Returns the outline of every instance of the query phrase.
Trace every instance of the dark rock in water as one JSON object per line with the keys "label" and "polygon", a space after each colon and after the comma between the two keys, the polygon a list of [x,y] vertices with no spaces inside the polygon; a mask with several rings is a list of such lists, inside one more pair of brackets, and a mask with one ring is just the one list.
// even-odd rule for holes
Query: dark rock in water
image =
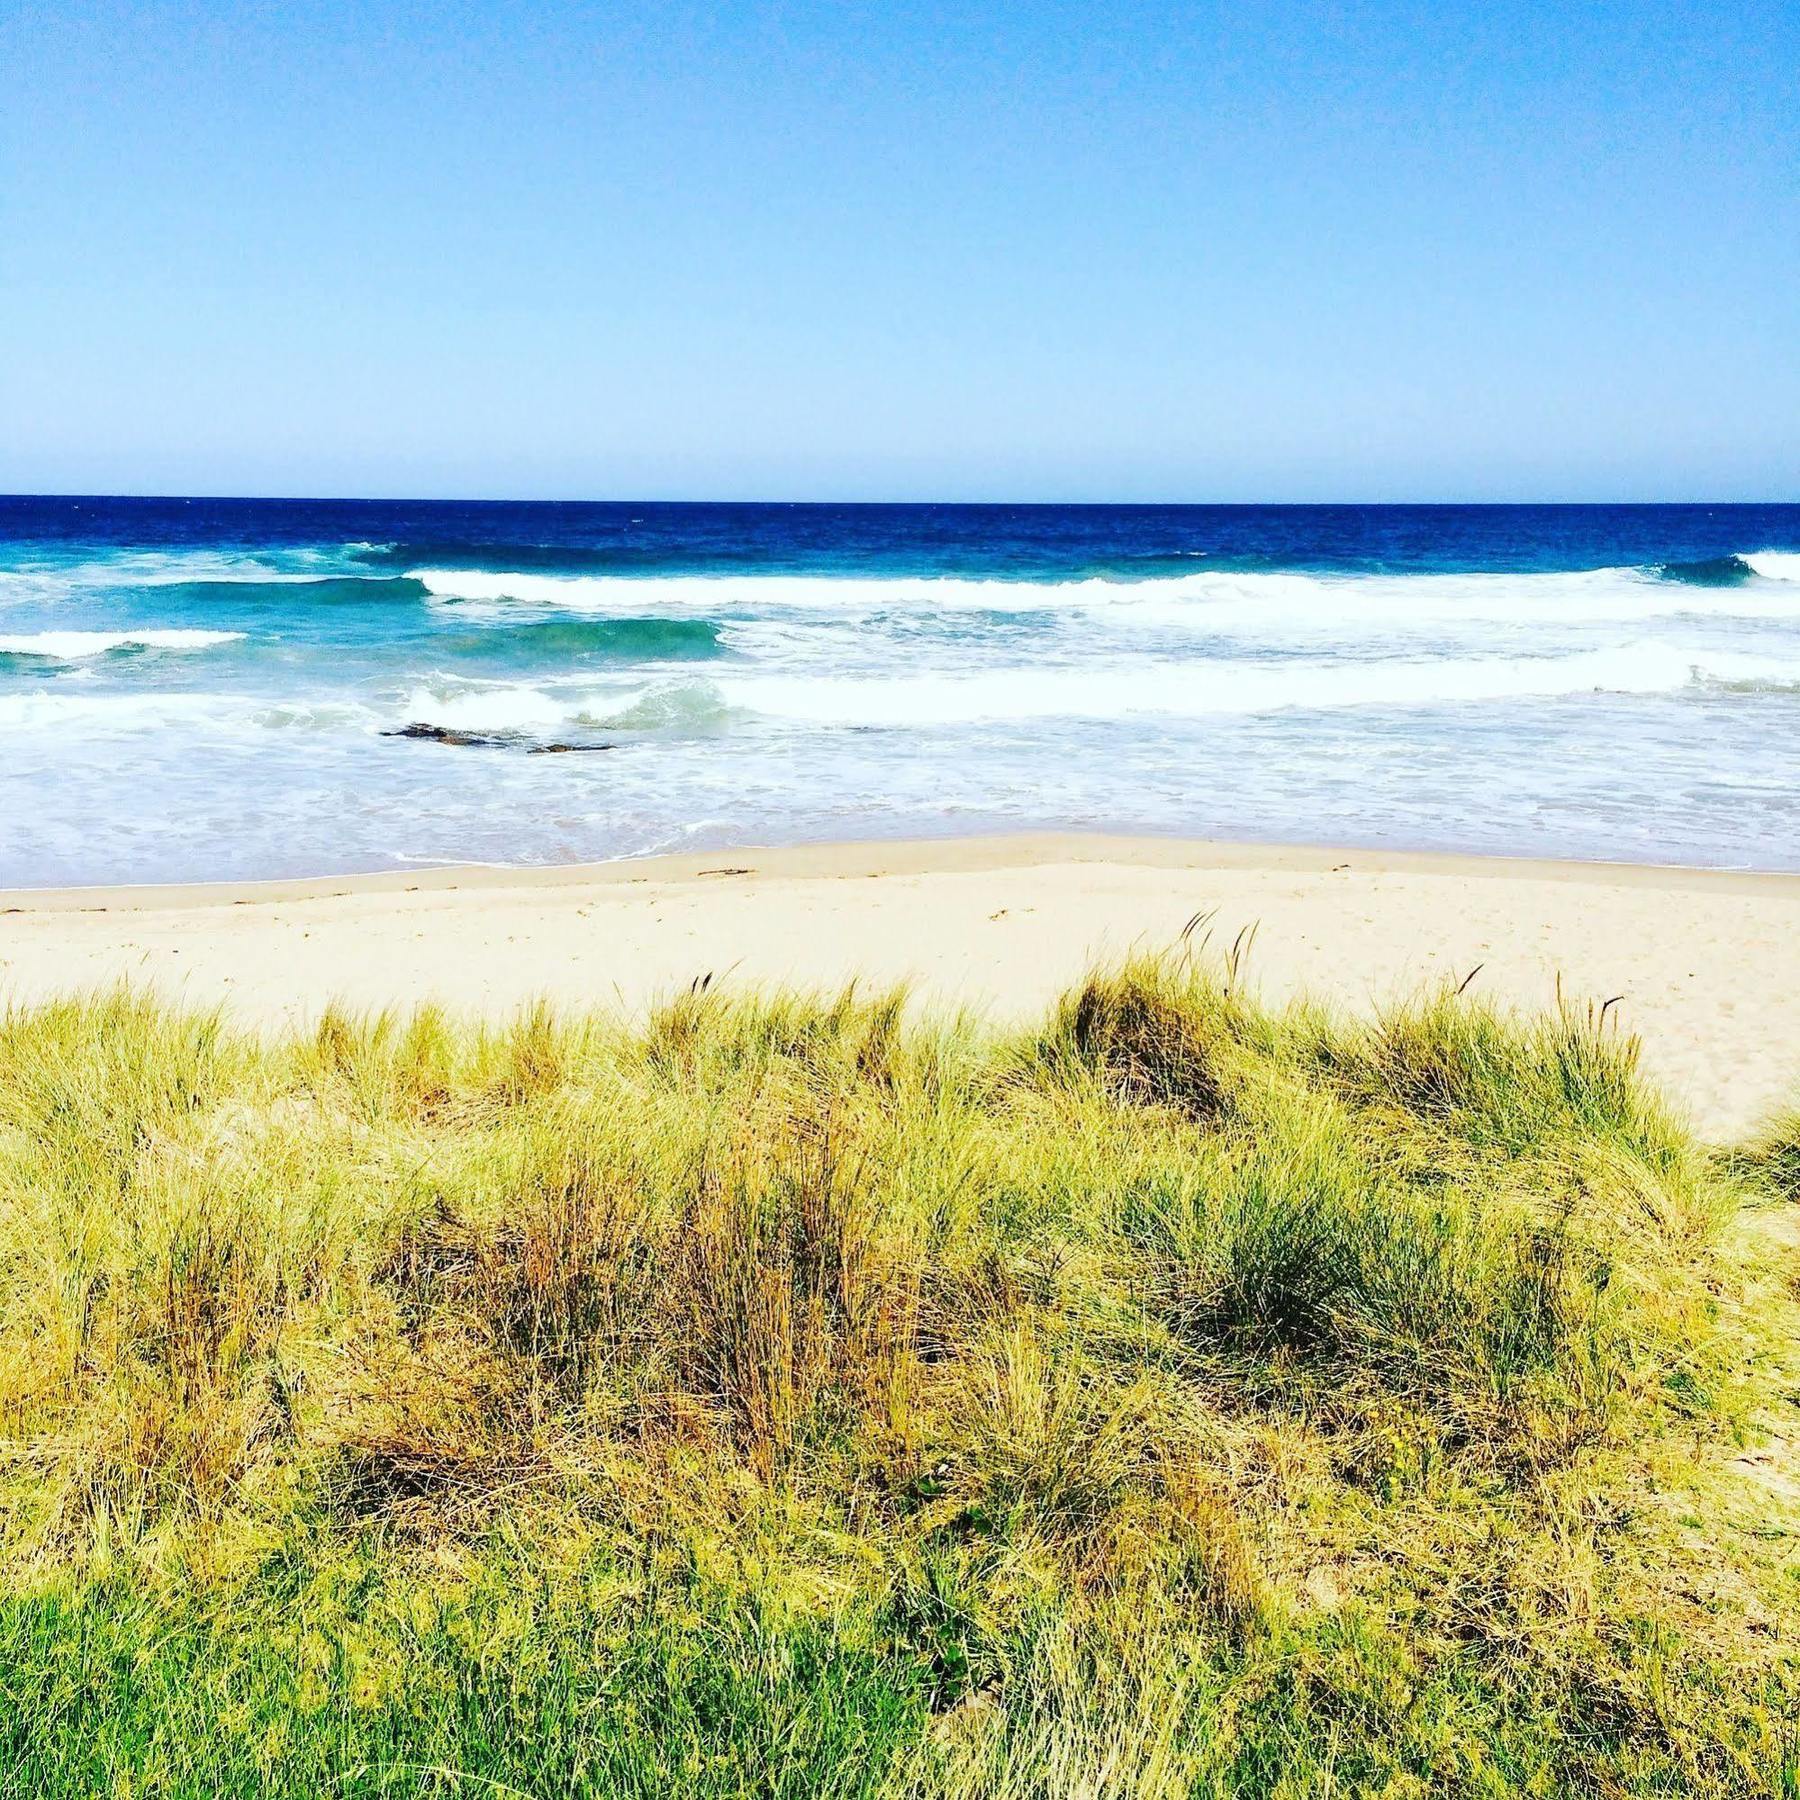
{"label": "dark rock in water", "polygon": [[[520,748],[522,740],[518,734],[476,733],[424,722],[414,722],[402,727],[383,729],[381,736],[431,742],[458,747],[494,748]],[[618,746],[610,742],[582,743],[552,742],[525,746],[528,755],[571,754],[612,750]]]}
{"label": "dark rock in water", "polygon": [[505,747],[512,741],[506,737],[468,732],[423,722],[414,722],[402,727],[382,730],[381,736],[433,742],[460,747]]}

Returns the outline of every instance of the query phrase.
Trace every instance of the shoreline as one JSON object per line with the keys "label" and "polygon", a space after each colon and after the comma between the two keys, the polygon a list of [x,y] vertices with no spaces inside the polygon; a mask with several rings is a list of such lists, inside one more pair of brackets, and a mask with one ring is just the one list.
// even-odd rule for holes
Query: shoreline
{"label": "shoreline", "polygon": [[1022,835],[681,853],[633,861],[533,869],[454,867],[287,881],[0,892],[0,1006],[135,983],[179,1004],[216,1007],[251,1028],[307,1028],[328,1005],[406,1012],[429,1000],[461,1016],[504,1017],[536,1001],[634,1014],[707,974],[740,986],[908,986],[919,1004],[1014,1024],[1040,1015],[1097,961],[1174,944],[1190,920],[1205,914],[1215,945],[1255,928],[1250,979],[1274,1001],[1302,993],[1364,1016],[1402,995],[1479,972],[1476,991],[1507,1008],[1621,998],[1618,1015],[1643,1040],[1646,1068],[1709,1136],[1738,1139],[1800,1093],[1800,875],[1069,834]]}
{"label": "shoreline", "polygon": [[1136,833],[1024,831],[921,838],[853,839],[778,845],[737,844],[703,851],[667,851],[600,861],[547,864],[442,863],[405,868],[207,881],[0,886],[0,912],[147,911],[353,897],[360,895],[559,888],[692,881],[730,876],[758,879],[849,879],[874,876],[996,872],[1063,862],[1192,871],[1258,869],[1320,874],[1351,866],[1365,873],[1447,875],[1637,887],[1787,889],[1800,896],[1800,871],[1358,846],[1277,841],[1200,839]]}

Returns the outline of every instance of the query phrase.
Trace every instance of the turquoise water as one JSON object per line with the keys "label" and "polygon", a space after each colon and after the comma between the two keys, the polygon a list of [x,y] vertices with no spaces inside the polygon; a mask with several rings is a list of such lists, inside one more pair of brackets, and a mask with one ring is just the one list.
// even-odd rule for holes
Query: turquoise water
{"label": "turquoise water", "polygon": [[462,861],[535,864],[731,844],[1063,826],[1781,868],[1800,865],[1800,508],[1004,508],[493,505],[0,499],[0,884],[250,877]]}

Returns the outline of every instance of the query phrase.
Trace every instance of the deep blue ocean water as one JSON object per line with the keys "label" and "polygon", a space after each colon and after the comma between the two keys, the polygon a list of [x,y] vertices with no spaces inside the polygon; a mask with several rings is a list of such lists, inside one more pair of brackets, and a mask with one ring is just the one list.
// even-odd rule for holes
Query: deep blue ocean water
{"label": "deep blue ocean water", "polygon": [[535,864],[702,846],[1055,826],[1800,869],[1800,507],[1097,507],[301,502],[0,497],[0,885],[250,877],[467,860]]}

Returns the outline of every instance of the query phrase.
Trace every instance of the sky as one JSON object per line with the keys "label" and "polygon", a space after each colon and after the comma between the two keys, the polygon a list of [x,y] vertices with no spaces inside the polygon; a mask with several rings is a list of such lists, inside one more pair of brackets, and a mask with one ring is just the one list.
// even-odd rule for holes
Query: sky
{"label": "sky", "polygon": [[430,497],[1163,500],[1800,499],[1800,6],[1793,1],[1426,4],[733,4],[116,5],[16,0],[0,11],[0,491]]}

